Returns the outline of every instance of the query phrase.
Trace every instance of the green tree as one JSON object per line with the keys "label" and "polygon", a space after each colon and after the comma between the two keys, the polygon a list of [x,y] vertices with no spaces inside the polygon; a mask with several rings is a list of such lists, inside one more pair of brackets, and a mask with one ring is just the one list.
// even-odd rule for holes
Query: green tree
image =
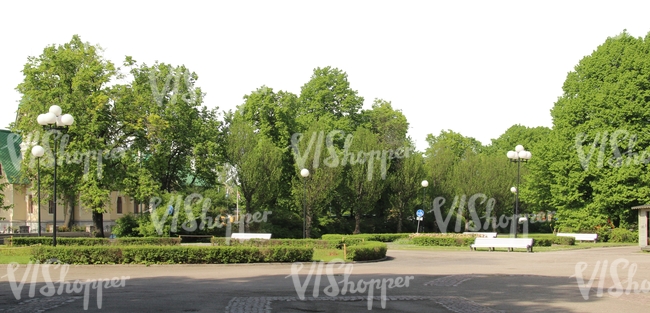
{"label": "green tree", "polygon": [[[119,77],[115,66],[101,56],[101,48],[82,41],[76,34],[67,44],[56,46],[52,45],[45,48],[39,57],[29,57],[23,69],[24,79],[17,87],[22,96],[19,106],[17,121],[11,125],[12,131],[23,134],[25,142],[37,142],[44,146],[47,154],[41,173],[43,188],[48,189],[52,187],[51,177],[53,161],[52,148],[54,144],[60,145],[58,152],[59,169],[56,183],[66,202],[65,217],[67,226],[71,226],[76,197],[80,193],[83,206],[91,211],[98,230],[103,231],[102,218],[110,190],[114,190],[114,176],[105,168],[112,168],[119,158],[103,159],[107,153],[119,147],[111,133],[113,110],[108,84],[114,79]],[[73,114],[75,122],[65,135],[58,132],[44,133],[35,122],[38,115],[46,112],[51,104],[58,104],[65,113]],[[23,170],[30,178],[34,176],[33,160],[28,156],[24,160]],[[88,159],[96,158],[97,162],[79,162],[81,157],[71,159],[71,155],[85,154]]]}
{"label": "green tree", "polygon": [[408,216],[412,216],[412,210],[418,202],[418,197],[421,192],[421,183],[426,177],[425,165],[423,155],[416,153],[407,158],[399,159],[391,163],[391,168],[394,169],[393,174],[389,176],[387,180],[388,184],[388,188],[390,208],[388,217],[397,221],[396,233],[402,233],[404,219]]}
{"label": "green tree", "polygon": [[355,225],[354,234],[359,234],[361,231],[360,227],[363,216],[373,211],[377,202],[380,198],[385,186],[385,181],[381,179],[381,167],[378,160],[376,152],[383,150],[379,140],[379,136],[373,133],[366,128],[360,127],[353,133],[344,150],[342,165],[347,168],[343,171],[347,174],[345,178],[345,184],[351,209],[355,219]]}
{"label": "green tree", "polygon": [[246,202],[246,211],[251,214],[258,210],[268,208],[275,204],[281,176],[282,149],[274,146],[271,140],[260,134],[255,132],[253,126],[241,118],[237,111],[229,128],[226,140],[227,146],[227,162],[236,168],[237,180],[240,184],[243,196]]}
{"label": "green tree", "polygon": [[[592,53],[581,60],[573,71],[569,72],[563,86],[563,94],[555,104],[551,112],[553,119],[554,146],[549,148],[547,167],[552,176],[551,183],[548,187],[553,198],[551,204],[558,208],[558,224],[567,225],[572,223],[586,229],[607,226],[611,223],[615,226],[633,223],[635,218],[630,212],[630,207],[650,201],[648,186],[650,179],[645,149],[650,146],[650,135],[645,129],[650,118],[649,102],[650,86],[647,78],[650,74],[650,34],[643,38],[635,38],[624,32],[617,36],[609,38]],[[535,173],[539,173],[542,168],[535,168]],[[585,225],[584,221],[590,221],[590,225]]]}

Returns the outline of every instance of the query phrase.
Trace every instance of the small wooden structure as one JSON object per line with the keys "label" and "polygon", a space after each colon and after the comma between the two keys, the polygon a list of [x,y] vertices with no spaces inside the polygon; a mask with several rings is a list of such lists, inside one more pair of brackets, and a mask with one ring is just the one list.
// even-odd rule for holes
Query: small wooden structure
{"label": "small wooden structure", "polygon": [[650,203],[645,205],[632,207],[632,210],[637,210],[638,214],[639,240],[639,246],[644,250],[650,250]]}

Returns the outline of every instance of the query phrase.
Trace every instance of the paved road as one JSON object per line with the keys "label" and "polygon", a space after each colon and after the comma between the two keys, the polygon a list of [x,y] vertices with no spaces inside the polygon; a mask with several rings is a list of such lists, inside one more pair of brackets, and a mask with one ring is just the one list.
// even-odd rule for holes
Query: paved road
{"label": "paved road", "polygon": [[[460,312],[464,313],[503,312],[647,312],[650,305],[650,254],[640,252],[638,246],[535,253],[495,251],[423,251],[389,250],[387,261],[352,264],[346,267],[335,264],[323,264],[319,275],[318,264],[307,263],[300,267],[290,264],[190,265],[167,265],[143,266],[137,265],[48,267],[53,287],[58,288],[62,269],[65,281],[116,278],[96,288],[74,285],[49,297],[41,267],[33,277],[34,269],[23,265],[11,271],[18,285],[24,276],[25,285],[11,287],[9,267],[0,265],[0,312],[83,312],[86,298],[87,311],[120,312],[367,312],[368,308],[383,312]],[[581,269],[580,262],[584,262],[583,289],[579,286],[575,268]],[[32,298],[30,292],[32,281],[36,281]],[[637,270],[627,282],[631,268]],[[617,281],[623,294],[616,294]],[[587,286],[593,275],[591,289]],[[629,284],[631,293],[625,294]],[[302,289],[305,298],[299,297]],[[18,301],[14,291],[21,297]]]}

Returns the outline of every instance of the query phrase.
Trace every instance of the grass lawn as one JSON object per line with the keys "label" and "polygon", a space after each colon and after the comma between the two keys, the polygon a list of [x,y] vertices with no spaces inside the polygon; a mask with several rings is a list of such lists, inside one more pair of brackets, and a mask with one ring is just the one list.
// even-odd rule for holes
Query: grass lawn
{"label": "grass lawn", "polygon": [[333,260],[334,259],[343,259],[344,255],[343,254],[343,250],[337,249],[314,249],[313,261],[321,261],[328,262]]}
{"label": "grass lawn", "polygon": [[14,262],[21,264],[26,264],[29,262],[31,254],[31,247],[8,247],[0,244],[0,264],[8,264]]}

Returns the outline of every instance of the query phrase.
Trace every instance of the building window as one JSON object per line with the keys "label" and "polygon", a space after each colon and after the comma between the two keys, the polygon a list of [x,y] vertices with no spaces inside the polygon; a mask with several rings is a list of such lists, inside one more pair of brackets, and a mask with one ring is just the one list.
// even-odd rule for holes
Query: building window
{"label": "building window", "polygon": [[31,195],[29,195],[28,212],[29,214],[33,214],[34,213],[33,202],[33,196]]}
{"label": "building window", "polygon": [[53,200],[49,200],[48,206],[49,208],[49,214],[53,214],[54,212],[54,202]]}
{"label": "building window", "polygon": [[117,200],[117,214],[121,214],[123,213],[122,202],[122,197],[118,197]]}

